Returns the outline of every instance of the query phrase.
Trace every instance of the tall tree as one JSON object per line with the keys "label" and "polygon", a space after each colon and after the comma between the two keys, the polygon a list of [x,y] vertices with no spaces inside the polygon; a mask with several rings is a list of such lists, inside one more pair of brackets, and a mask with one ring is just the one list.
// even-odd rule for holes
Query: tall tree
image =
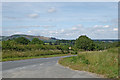
{"label": "tall tree", "polygon": [[80,36],[77,40],[76,38],[75,45],[76,47],[80,49],[89,50],[94,50],[95,45],[92,40],[85,35]]}

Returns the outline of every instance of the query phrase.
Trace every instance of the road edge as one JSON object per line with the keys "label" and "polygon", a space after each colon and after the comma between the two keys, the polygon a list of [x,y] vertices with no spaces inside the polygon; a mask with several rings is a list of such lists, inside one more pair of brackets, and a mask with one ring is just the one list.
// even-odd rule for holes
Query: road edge
{"label": "road edge", "polygon": [[[96,76],[96,78],[107,78],[103,75],[102,75],[90,72],[86,71],[82,71],[85,72],[87,72],[88,73]],[[80,72],[80,70],[76,70],[66,66],[61,65],[59,62],[60,58],[57,62],[58,65],[65,68],[69,69],[73,71]]]}

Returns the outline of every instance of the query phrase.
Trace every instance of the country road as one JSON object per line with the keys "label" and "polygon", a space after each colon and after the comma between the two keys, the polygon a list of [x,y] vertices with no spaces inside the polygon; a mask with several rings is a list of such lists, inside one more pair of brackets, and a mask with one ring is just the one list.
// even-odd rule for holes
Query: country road
{"label": "country road", "polygon": [[[75,71],[68,68],[66,68],[57,63],[60,58],[63,58],[61,57],[53,57],[51,58],[45,58],[33,59],[21,60],[15,61],[11,61],[3,62],[2,65],[2,71],[3,69],[2,76],[4,78],[100,78],[96,75],[88,72],[82,71]],[[67,57],[69,56],[65,56],[63,57]]]}

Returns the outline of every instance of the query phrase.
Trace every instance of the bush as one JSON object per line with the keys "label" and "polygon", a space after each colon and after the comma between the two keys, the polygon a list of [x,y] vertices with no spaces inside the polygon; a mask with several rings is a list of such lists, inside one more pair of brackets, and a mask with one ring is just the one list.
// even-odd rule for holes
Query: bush
{"label": "bush", "polygon": [[2,49],[12,49],[16,46],[16,42],[13,40],[8,40],[6,41],[2,41]]}

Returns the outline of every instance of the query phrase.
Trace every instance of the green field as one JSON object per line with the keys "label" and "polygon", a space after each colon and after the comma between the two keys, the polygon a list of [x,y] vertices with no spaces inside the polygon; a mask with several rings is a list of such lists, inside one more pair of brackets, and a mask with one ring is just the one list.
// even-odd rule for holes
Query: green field
{"label": "green field", "polygon": [[60,60],[59,61],[60,64],[64,66],[67,66],[68,67],[76,70],[87,71],[94,73],[101,74],[99,75],[104,75],[104,77],[111,78],[117,78],[118,76],[118,48],[110,48],[112,49],[108,49],[103,51],[89,51],[83,52],[78,54],[78,56],[76,56],[64,58]]}

